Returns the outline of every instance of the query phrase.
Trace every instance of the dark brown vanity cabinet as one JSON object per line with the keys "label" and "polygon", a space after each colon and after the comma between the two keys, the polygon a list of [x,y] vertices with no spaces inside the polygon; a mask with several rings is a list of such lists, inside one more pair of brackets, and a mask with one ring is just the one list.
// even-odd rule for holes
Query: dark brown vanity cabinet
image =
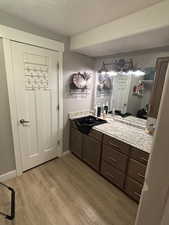
{"label": "dark brown vanity cabinet", "polygon": [[124,173],[117,169],[113,166],[111,164],[107,163],[104,161],[102,161],[101,166],[101,174],[113,184],[114,184],[120,188],[123,189],[125,178],[125,173]]}
{"label": "dark brown vanity cabinet", "polygon": [[83,145],[82,150],[83,148],[83,153],[82,157],[83,161],[84,161],[94,169],[98,171],[99,171],[100,160],[101,152],[101,141],[87,135],[83,135]]}
{"label": "dark brown vanity cabinet", "polygon": [[101,174],[111,182],[122,189],[124,189],[125,178],[126,176],[126,171],[128,162],[129,152],[129,145],[109,136],[105,135],[104,134],[103,139],[102,155],[101,164]]}
{"label": "dark brown vanity cabinet", "polygon": [[145,176],[146,166],[143,164],[133,159],[131,159],[129,160],[128,171],[128,176],[129,176],[139,182],[143,184],[144,182]]}
{"label": "dark brown vanity cabinet", "polygon": [[92,130],[89,135],[82,134],[75,126],[73,121],[71,121],[70,138],[70,148],[71,152],[79,158],[81,159],[94,169],[98,171],[99,171],[101,154],[101,150],[102,138],[103,135],[99,132],[98,131]]}
{"label": "dark brown vanity cabinet", "polygon": [[134,159],[139,162],[145,165],[149,164],[148,163],[149,155],[149,153],[142,151],[134,147],[131,147],[131,158]]}
{"label": "dark brown vanity cabinet", "polygon": [[122,190],[129,196],[136,201],[139,202],[140,197],[145,178],[145,174],[149,156],[149,154],[143,151],[129,145],[119,140],[107,135],[101,133],[95,130],[93,130],[87,135],[81,133],[75,126],[73,121],[71,121],[70,147],[71,152],[79,158],[84,162],[94,169],[109,181],[118,187]]}
{"label": "dark brown vanity cabinet", "polygon": [[107,135],[104,135],[103,138],[103,143],[113,149],[122,153],[126,155],[129,155],[129,151],[130,147],[129,145],[119,140]]}
{"label": "dark brown vanity cabinet", "polygon": [[124,189],[127,194],[132,198],[137,201],[139,201],[141,194],[145,178],[145,174],[147,166],[149,155],[147,152],[145,152],[133,147],[131,147],[131,151],[127,169],[126,174],[126,178],[125,185]]}
{"label": "dark brown vanity cabinet", "polygon": [[165,79],[168,66],[169,61],[169,57],[160,57],[162,58],[158,58],[156,64],[156,73],[154,83],[153,89],[150,102],[149,116],[155,118],[157,118],[159,109],[160,103],[161,98],[164,84]]}
{"label": "dark brown vanity cabinet", "polygon": [[139,202],[140,199],[143,186],[144,185],[140,183],[129,177],[126,178],[125,187],[125,192],[133,199],[138,202]]}
{"label": "dark brown vanity cabinet", "polygon": [[81,131],[79,131],[72,126],[71,125],[70,134],[70,148],[71,152],[81,159],[82,159],[82,134],[79,132]]}
{"label": "dark brown vanity cabinet", "polygon": [[122,172],[125,172],[126,170],[126,169],[128,158],[127,156],[121,153],[113,148],[108,146],[104,144],[103,147],[102,161],[104,161],[104,163],[108,164],[114,167]]}

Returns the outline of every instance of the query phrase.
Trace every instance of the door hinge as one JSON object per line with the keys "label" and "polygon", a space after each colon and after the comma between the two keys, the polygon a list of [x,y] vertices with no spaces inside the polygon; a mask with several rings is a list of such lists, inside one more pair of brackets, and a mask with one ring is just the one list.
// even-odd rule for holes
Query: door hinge
{"label": "door hinge", "polygon": [[58,140],[57,143],[57,145],[60,145],[60,140]]}
{"label": "door hinge", "polygon": [[59,111],[60,108],[59,105],[58,103],[57,110]]}

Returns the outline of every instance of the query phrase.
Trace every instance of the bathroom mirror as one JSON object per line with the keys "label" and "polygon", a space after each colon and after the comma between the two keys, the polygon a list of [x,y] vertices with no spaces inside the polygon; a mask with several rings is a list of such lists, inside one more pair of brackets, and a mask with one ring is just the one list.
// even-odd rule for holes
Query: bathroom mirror
{"label": "bathroom mirror", "polygon": [[[136,69],[138,70],[118,71],[109,70],[105,71],[99,71],[96,75],[96,88],[95,105],[103,107],[103,106],[108,105],[109,109],[109,113],[123,116],[132,115],[140,118],[147,119],[147,115],[153,86],[155,73],[155,67],[148,67],[150,68]],[[107,64],[104,64],[104,68],[105,66]]]}

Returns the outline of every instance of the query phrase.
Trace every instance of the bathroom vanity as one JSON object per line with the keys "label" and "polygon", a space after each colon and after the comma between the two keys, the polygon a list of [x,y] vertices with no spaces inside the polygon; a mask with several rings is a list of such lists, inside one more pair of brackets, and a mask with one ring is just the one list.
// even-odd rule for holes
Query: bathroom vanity
{"label": "bathroom vanity", "polygon": [[[98,72],[98,78],[96,88],[95,105],[102,107],[102,113],[105,115],[104,109],[105,105],[109,106],[109,110],[113,116],[106,116],[107,123],[96,126],[95,125],[88,135],[82,133],[78,130],[73,117],[71,117],[70,134],[70,148],[71,152],[101,175],[119,188],[134,200],[139,201],[145,178],[145,174],[149,157],[151,151],[153,138],[150,134],[146,133],[146,127],[152,134],[155,128],[155,121],[157,117],[167,68],[169,60],[169,57],[157,58],[155,69],[149,68],[144,76],[135,76],[132,74],[125,75],[120,72],[115,76],[111,76],[106,72],[104,73]],[[107,82],[108,81],[113,85],[106,86]],[[138,88],[141,84],[142,92]],[[121,112],[117,116],[117,112]]]}
{"label": "bathroom vanity", "polygon": [[145,173],[151,149],[152,143],[152,137],[148,134],[142,129],[113,119],[107,123],[94,127],[88,135],[82,133],[78,130],[74,120],[72,118],[70,121],[70,148],[71,152],[81,160],[87,164],[97,172],[109,181],[114,185],[115,185],[123,191],[129,196],[133,199],[139,202],[140,197],[144,181]]}

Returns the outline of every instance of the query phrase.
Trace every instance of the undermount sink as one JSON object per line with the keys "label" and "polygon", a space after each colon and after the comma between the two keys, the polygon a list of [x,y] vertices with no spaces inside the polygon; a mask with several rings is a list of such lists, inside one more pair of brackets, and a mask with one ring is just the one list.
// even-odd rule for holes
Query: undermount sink
{"label": "undermount sink", "polygon": [[88,127],[89,125],[92,126],[98,125],[108,122],[104,120],[93,116],[85,116],[87,117],[83,117],[81,118],[75,119],[75,123],[76,122],[81,126],[87,125]]}
{"label": "undermount sink", "polygon": [[86,134],[88,134],[93,126],[95,126],[105,123],[107,123],[107,121],[93,116],[87,116],[85,117],[79,118],[74,120],[76,125],[80,131]]}

